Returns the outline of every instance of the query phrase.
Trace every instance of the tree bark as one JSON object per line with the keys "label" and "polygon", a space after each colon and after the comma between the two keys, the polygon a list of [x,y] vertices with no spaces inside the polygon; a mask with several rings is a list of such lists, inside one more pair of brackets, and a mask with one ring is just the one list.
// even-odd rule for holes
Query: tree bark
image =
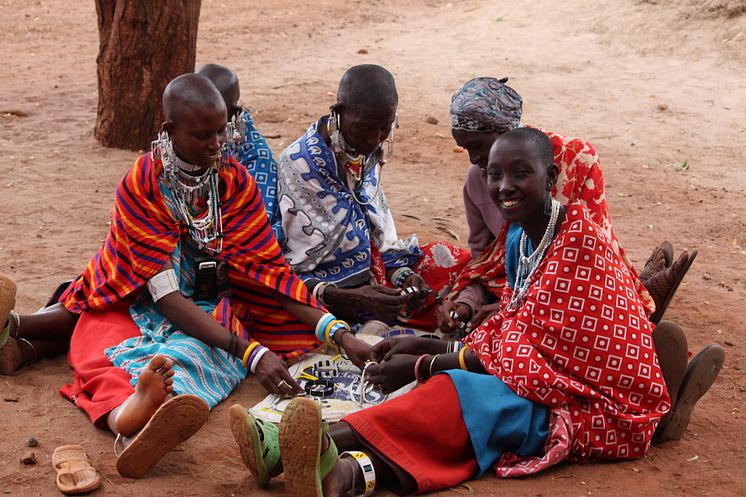
{"label": "tree bark", "polygon": [[168,82],[175,77],[194,70],[198,24],[201,0],[95,0],[100,44],[97,65],[99,99],[94,137],[104,146],[136,150],[149,148],[163,120],[162,93]]}

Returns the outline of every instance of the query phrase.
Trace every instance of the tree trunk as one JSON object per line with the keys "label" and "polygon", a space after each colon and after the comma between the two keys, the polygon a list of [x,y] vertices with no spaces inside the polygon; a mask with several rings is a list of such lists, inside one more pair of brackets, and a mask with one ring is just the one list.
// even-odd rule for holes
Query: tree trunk
{"label": "tree trunk", "polygon": [[162,92],[169,81],[177,76],[194,70],[198,24],[201,0],[95,0],[98,19],[100,46],[97,62],[99,100],[94,135],[103,146],[136,150],[149,148],[163,120],[162,103]]}

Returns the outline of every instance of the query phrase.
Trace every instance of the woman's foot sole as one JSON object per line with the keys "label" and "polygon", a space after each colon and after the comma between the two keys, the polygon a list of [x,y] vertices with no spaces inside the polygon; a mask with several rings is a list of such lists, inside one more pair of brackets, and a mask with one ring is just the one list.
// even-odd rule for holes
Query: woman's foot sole
{"label": "woman's foot sole", "polygon": [[117,461],[117,469],[121,476],[133,478],[141,478],[151,470],[164,455],[196,433],[208,419],[209,407],[204,401],[193,395],[178,395],[163,403],[140,432],[134,437],[121,454]]}

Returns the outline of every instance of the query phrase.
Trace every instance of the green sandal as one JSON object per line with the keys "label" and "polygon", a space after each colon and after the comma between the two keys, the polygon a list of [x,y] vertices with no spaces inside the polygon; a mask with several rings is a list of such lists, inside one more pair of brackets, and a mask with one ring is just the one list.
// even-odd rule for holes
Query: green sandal
{"label": "green sandal", "polygon": [[[328,424],[322,420],[320,405],[309,398],[295,398],[284,410],[279,429],[279,442],[284,468],[284,477],[287,494],[293,497],[323,497],[322,481],[335,465],[338,459],[338,450],[328,433]],[[321,454],[322,439],[325,434],[330,444],[325,452]]]}
{"label": "green sandal", "polygon": [[275,424],[258,419],[251,415],[246,408],[239,404],[231,406],[229,411],[231,430],[238,445],[242,460],[256,480],[261,489],[266,487],[271,477],[279,475],[282,471],[278,441],[278,429]]}

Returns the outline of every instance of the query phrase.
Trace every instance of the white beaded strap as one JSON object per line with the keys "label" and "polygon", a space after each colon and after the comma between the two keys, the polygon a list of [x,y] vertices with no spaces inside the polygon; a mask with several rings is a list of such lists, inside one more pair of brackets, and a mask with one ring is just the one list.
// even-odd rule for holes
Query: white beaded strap
{"label": "white beaded strap", "polygon": [[[371,460],[365,453],[358,451],[346,451],[341,454],[341,456],[348,455],[362,468],[365,484],[365,492],[354,497],[367,497],[374,493],[376,482],[375,470]],[[355,490],[353,486],[352,494]]]}
{"label": "white beaded strap", "polygon": [[157,274],[147,282],[147,287],[152,297],[154,302],[156,302],[167,295],[179,291],[178,280],[174,269],[169,269]]}

